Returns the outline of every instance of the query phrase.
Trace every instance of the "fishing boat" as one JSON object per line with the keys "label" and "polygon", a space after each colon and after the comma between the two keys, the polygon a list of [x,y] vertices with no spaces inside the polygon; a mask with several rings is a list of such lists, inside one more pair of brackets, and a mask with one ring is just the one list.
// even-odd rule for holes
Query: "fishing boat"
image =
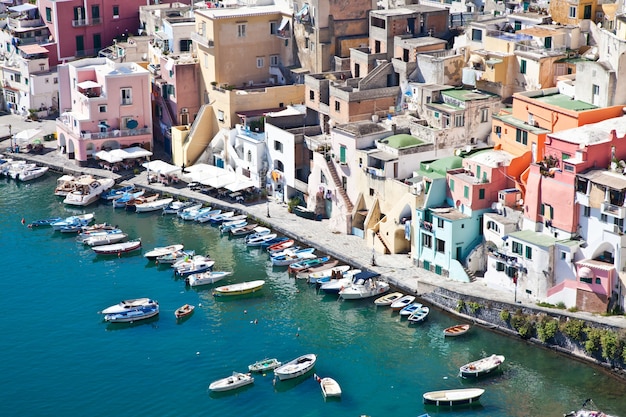
{"label": "fishing boat", "polygon": [[176,308],[175,314],[174,312],[176,318],[179,319],[189,316],[194,312],[195,308],[195,306],[189,304],[185,304],[177,309]]}
{"label": "fishing boat", "polygon": [[329,260],[329,262],[323,263],[318,266],[314,266],[306,268],[297,272],[295,277],[298,279],[306,279],[308,282],[310,274],[316,274],[314,273],[329,271],[336,267],[339,261],[335,259],[336,260]]}
{"label": "fishing boat", "polygon": [[439,406],[451,406],[475,403],[480,400],[480,397],[484,394],[485,390],[480,388],[468,388],[464,389],[454,389],[437,391],[427,392],[423,394],[423,398],[424,404],[427,404]]}
{"label": "fishing boat", "polygon": [[327,282],[325,282],[320,285],[319,289],[326,294],[338,294],[341,290],[350,285],[354,276],[362,271],[359,269],[351,269],[343,274],[341,278],[336,279],[332,279]]}
{"label": "fishing boat", "polygon": [[139,190],[137,191],[133,191],[124,193],[121,197],[112,200],[112,204],[114,208],[125,208],[127,203],[131,202],[141,197],[145,194],[145,190]]}
{"label": "fishing boat", "polygon": [[246,246],[251,247],[257,247],[261,246],[264,242],[266,242],[270,240],[276,239],[277,235],[276,233],[265,234],[267,235],[258,236],[248,239],[246,239]]}
{"label": "fishing boat", "polygon": [[221,224],[221,223],[234,217],[235,213],[234,211],[231,211],[227,212],[223,212],[210,217],[208,221],[212,224]]}
{"label": "fishing boat", "polygon": [[417,303],[415,302],[408,305],[401,310],[400,309],[399,315],[402,317],[407,317],[411,315],[414,312],[419,309],[423,306],[421,303]]}
{"label": "fishing boat", "polygon": [[249,372],[258,372],[263,373],[275,369],[283,364],[275,358],[265,358],[254,363],[248,366]]}
{"label": "fishing boat", "polygon": [[102,193],[114,186],[115,182],[114,180],[109,178],[95,179],[89,177],[85,177],[75,182],[73,190],[65,196],[64,203],[69,205],[86,206],[91,204],[97,201]]}
{"label": "fishing boat", "polygon": [[126,211],[135,212],[138,205],[140,205],[156,201],[161,197],[158,193],[155,193],[147,196],[143,195],[132,200],[128,201],[124,207]]}
{"label": "fishing boat", "polygon": [[460,367],[460,376],[464,378],[472,377],[477,378],[488,374],[499,368],[502,363],[504,362],[505,358],[503,355],[492,354],[491,356],[474,361],[466,364]]}
{"label": "fishing boat", "polygon": [[51,217],[53,218],[42,219],[36,220],[28,224],[29,229],[30,228],[45,227],[51,227],[53,223],[59,222],[60,221],[64,219],[60,217]]}
{"label": "fishing boat", "polygon": [[403,297],[404,295],[403,293],[399,292],[394,292],[382,296],[374,300],[374,304],[378,306],[389,306],[395,301]]}
{"label": "fishing boat", "polygon": [[296,250],[288,249],[282,252],[284,254],[277,253],[271,255],[271,261],[272,265],[277,266],[285,266],[301,261],[308,259],[314,259],[318,257],[314,254],[315,248],[304,248]]}
{"label": "fishing boat", "polygon": [[252,293],[261,290],[266,281],[262,280],[256,280],[241,283],[218,287],[214,289],[213,294],[215,296],[227,296],[240,295]]}
{"label": "fishing boat", "polygon": [[162,213],[163,215],[176,214],[180,211],[192,205],[194,203],[186,201],[174,200],[167,206],[163,208]]}
{"label": "fishing boat", "polygon": [[113,244],[121,242],[129,236],[125,233],[118,229],[112,232],[116,232],[114,233],[97,234],[92,236],[86,237],[82,239],[82,243],[89,246],[100,246]]}
{"label": "fishing boat", "polygon": [[[82,226],[80,226],[80,230],[78,230],[77,240],[80,241],[88,237],[98,235],[102,235],[110,233],[119,233],[122,231],[118,227],[104,222],[104,223]],[[65,231],[62,227],[61,231]]]}
{"label": "fishing boat", "polygon": [[390,308],[394,311],[399,311],[414,301],[416,297],[412,295],[408,294],[407,294],[394,301],[390,304]]}
{"label": "fishing boat", "polygon": [[564,414],[564,417],[613,417],[603,412],[594,404],[592,399],[590,398],[585,400],[579,410],[569,412]]}
{"label": "fishing boat", "polygon": [[307,273],[307,282],[310,284],[317,284],[326,281],[328,281],[333,278],[339,277],[343,277],[344,273],[352,268],[348,265],[339,265],[341,266],[336,266],[326,269],[321,270],[316,272]]}
{"label": "fishing boat", "polygon": [[231,376],[217,380],[213,382],[209,385],[209,390],[219,392],[232,390],[254,383],[254,378],[249,374],[245,374],[237,372],[233,372]]}
{"label": "fishing boat", "polygon": [[124,323],[133,322],[150,318],[155,316],[159,314],[159,306],[157,303],[156,305],[144,306],[137,309],[119,313],[105,314],[104,320],[113,323]]}
{"label": "fishing boat", "polygon": [[167,198],[163,198],[157,199],[153,201],[135,205],[135,212],[140,213],[150,212],[157,211],[161,211],[170,204],[173,200],[173,198],[169,197]]}
{"label": "fishing boat", "polygon": [[190,275],[186,277],[185,281],[192,287],[212,284],[221,280],[227,276],[231,275],[233,273],[226,271],[206,271],[204,272]]}
{"label": "fishing boat", "polygon": [[330,256],[323,256],[315,258],[311,259],[308,259],[292,263],[289,265],[288,272],[291,274],[295,274],[305,269],[320,266],[332,262]]}
{"label": "fishing boat", "polygon": [[195,219],[198,223],[205,223],[210,222],[211,218],[215,216],[220,214],[222,211],[221,209],[214,209],[203,213],[197,216]]}
{"label": "fishing boat", "polygon": [[295,242],[293,239],[288,239],[281,242],[273,244],[267,247],[267,251],[268,253],[272,253],[279,252],[292,247],[294,246]]}
{"label": "fishing boat", "polygon": [[227,221],[223,222],[219,227],[220,233],[224,234],[229,232],[231,229],[241,227],[247,225],[247,216],[243,215],[241,215],[245,217],[243,218],[234,219]]}
{"label": "fishing boat", "polygon": [[250,233],[245,236],[245,242],[259,238],[266,235],[271,234],[271,229],[262,226],[258,226],[253,229],[251,233]]}
{"label": "fishing boat", "polygon": [[250,223],[252,224],[247,224],[243,226],[237,227],[235,227],[229,230],[230,235],[234,237],[244,236],[248,234],[253,233],[255,228],[259,225],[255,223]]}
{"label": "fishing boat", "polygon": [[161,256],[171,254],[178,251],[182,251],[184,244],[173,244],[167,246],[161,247],[157,247],[145,253],[144,256],[149,259],[155,259]]}
{"label": "fishing boat", "polygon": [[122,253],[132,252],[141,248],[141,239],[131,241],[92,247],[92,249],[96,254],[103,255],[110,255],[115,254],[119,255]]}
{"label": "fishing boat", "polygon": [[194,250],[180,250],[175,252],[168,254],[157,256],[155,262],[159,264],[168,264],[172,265],[187,258],[191,258],[196,255]]}
{"label": "fishing boat", "polygon": [[95,213],[87,213],[85,214],[71,216],[66,218],[50,224],[53,229],[59,232],[63,227],[76,225],[85,226],[92,222],[95,217]]}
{"label": "fishing boat", "polygon": [[281,242],[289,240],[290,239],[284,236],[277,236],[272,239],[266,240],[265,240],[259,245],[263,249],[269,248],[268,247]]}
{"label": "fishing boat", "polygon": [[198,203],[184,209],[180,211],[177,215],[180,219],[187,221],[191,221],[195,219],[199,212],[203,207],[203,203]]}
{"label": "fishing boat", "polygon": [[24,182],[33,180],[39,178],[49,171],[49,167],[43,166],[36,166],[34,167],[26,167],[18,172],[15,179],[19,180]]}
{"label": "fishing boat", "polygon": [[451,326],[443,330],[444,336],[451,337],[456,337],[465,334],[472,327],[468,324],[459,324],[457,325]]}
{"label": "fishing boat", "polygon": [[306,354],[292,360],[281,366],[274,369],[274,373],[281,381],[298,377],[305,374],[313,369],[315,365],[317,357],[315,354]]}
{"label": "fishing boat", "polygon": [[387,282],[377,279],[381,274],[367,271],[363,271],[353,277],[351,284],[339,291],[339,297],[345,300],[358,299],[362,299],[381,295],[389,290],[390,286]]}
{"label": "fishing boat", "polygon": [[181,277],[186,277],[193,274],[198,274],[210,270],[216,262],[206,257],[196,257],[175,267],[175,274]]}
{"label": "fishing boat", "polygon": [[100,195],[100,199],[106,201],[111,201],[121,197],[126,193],[132,192],[135,188],[135,185],[132,184],[124,186],[110,189],[104,192]]}
{"label": "fishing boat", "polygon": [[322,393],[324,398],[335,397],[340,397],[342,393],[341,388],[337,381],[332,378],[328,377],[321,378],[315,374],[314,378],[320,385]]}
{"label": "fishing boat", "polygon": [[426,321],[430,311],[429,307],[425,306],[422,306],[414,311],[408,316],[408,320],[409,324],[417,324]]}

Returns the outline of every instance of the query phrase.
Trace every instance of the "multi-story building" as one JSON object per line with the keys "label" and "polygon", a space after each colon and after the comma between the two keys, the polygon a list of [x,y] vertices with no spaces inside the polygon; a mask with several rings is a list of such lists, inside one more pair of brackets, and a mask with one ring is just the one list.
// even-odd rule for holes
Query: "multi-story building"
{"label": "multi-story building", "polygon": [[87,58],[58,66],[61,116],[57,121],[57,138],[59,147],[66,151],[70,159],[75,159],[78,165],[83,166],[87,164],[89,159],[98,151],[115,149],[138,145],[150,150],[152,146],[152,128],[151,95],[148,71],[135,63],[116,63],[105,58]]}

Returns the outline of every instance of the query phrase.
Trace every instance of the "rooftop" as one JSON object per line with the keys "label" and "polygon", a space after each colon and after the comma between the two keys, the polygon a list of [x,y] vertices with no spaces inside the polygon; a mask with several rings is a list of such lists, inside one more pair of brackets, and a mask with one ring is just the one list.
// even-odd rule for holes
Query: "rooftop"
{"label": "rooftop", "polygon": [[508,152],[503,150],[487,150],[483,151],[480,151],[467,158],[470,160],[478,163],[484,166],[495,168],[502,165],[507,166],[509,165],[514,156]]}
{"label": "rooftop", "polygon": [[554,237],[541,233],[529,230],[523,230],[521,231],[514,232],[507,235],[509,236],[522,241],[546,248],[553,246],[557,241]]}
{"label": "rooftop", "polygon": [[600,122],[585,125],[575,128],[564,130],[558,132],[550,133],[549,137],[566,142],[584,145],[591,145],[612,140],[611,131],[615,130],[617,137],[624,137],[626,134],[626,116],[624,116],[605,120]]}
{"label": "rooftop", "polygon": [[399,135],[394,135],[380,140],[381,143],[384,143],[392,148],[399,149],[411,147],[423,144],[423,141],[411,135],[407,134],[397,134]]}
{"label": "rooftop", "polygon": [[563,108],[569,110],[578,111],[582,111],[596,109],[599,107],[592,104],[578,100],[563,94],[557,93],[547,95],[534,97],[534,99],[543,103]]}

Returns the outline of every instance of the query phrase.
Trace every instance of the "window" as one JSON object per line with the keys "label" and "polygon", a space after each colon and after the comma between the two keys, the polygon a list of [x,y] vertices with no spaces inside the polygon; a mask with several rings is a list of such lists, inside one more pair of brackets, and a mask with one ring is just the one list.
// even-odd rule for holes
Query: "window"
{"label": "window", "polygon": [[121,96],[121,104],[124,105],[131,105],[132,103],[132,89],[130,88],[123,88],[120,90]]}
{"label": "window", "polygon": [[247,162],[249,162],[249,164],[252,160],[252,152],[249,150],[248,149],[247,156]]}
{"label": "window", "polygon": [[468,186],[464,186],[464,198],[469,198],[469,188]]}
{"label": "window", "polygon": [[472,37],[472,41],[482,42],[482,30],[478,29],[472,29],[472,34],[471,32]]}
{"label": "window", "polygon": [[264,57],[257,57],[256,60],[256,64],[257,68],[263,68],[264,66]]}
{"label": "window", "polygon": [[600,93],[600,89],[598,85],[593,84],[592,87],[592,94],[595,95],[599,95]]}
{"label": "window", "polygon": [[522,26],[522,25],[521,21],[514,21],[514,30],[516,31],[521,30]]}
{"label": "window", "polygon": [[442,114],[442,127],[449,127],[450,125],[450,115],[446,114]]}
{"label": "window", "polygon": [[450,181],[449,185],[450,191],[454,191],[454,181],[455,183],[454,179],[450,179]]}
{"label": "window", "polygon": [[480,200],[485,199],[485,190],[486,189],[482,188],[480,189],[479,190],[479,198]]}
{"label": "window", "polygon": [[278,141],[274,141],[274,150],[275,150],[282,153],[283,151],[283,145],[282,143]]}
{"label": "window", "polygon": [[277,28],[278,26],[276,21],[271,21],[270,24],[270,34],[272,35],[276,35],[277,33]]}
{"label": "window", "polygon": [[280,62],[280,57],[277,55],[271,55],[270,58],[270,65],[273,66],[278,66]]}
{"label": "window", "polygon": [[481,112],[481,123],[484,123],[489,121],[489,110],[488,108],[484,108],[480,110]]}
{"label": "window", "polygon": [[516,241],[513,241],[512,244],[512,251],[517,254],[520,255],[522,255],[523,249],[523,245],[520,243]]}
{"label": "window", "polygon": [[179,48],[181,52],[187,52],[191,51],[192,41],[189,39],[181,39],[179,42]]}
{"label": "window", "polygon": [[438,228],[443,229],[444,227],[444,220],[442,218],[438,218],[437,221]]}
{"label": "window", "polygon": [[617,218],[614,218],[614,225],[618,226],[621,229],[619,230],[623,229],[624,223],[624,219],[619,218],[615,217]]}
{"label": "window", "polygon": [[432,249],[432,236],[424,233],[423,235],[422,233],[422,246],[430,249],[431,247]]}
{"label": "window", "polygon": [[99,105],[98,108],[100,113],[106,113],[107,111],[107,106],[105,105]]}
{"label": "window", "polygon": [[113,19],[118,19],[119,17],[119,6],[115,5],[113,7]]}
{"label": "window", "polygon": [[237,37],[242,38],[242,37],[246,37],[246,24],[244,23],[242,23],[237,25]]}
{"label": "window", "polygon": [[601,278],[597,277],[595,279],[595,284],[601,284]]}
{"label": "window", "polygon": [[526,74],[527,65],[527,61],[525,59],[521,59],[520,64],[520,73],[522,74]]}
{"label": "window", "polygon": [[569,9],[569,18],[576,18],[577,12],[577,7],[573,6],[570,6]]}
{"label": "window", "polygon": [[586,217],[590,217],[590,207],[586,206],[583,206],[583,216]]}
{"label": "window", "polygon": [[209,66],[208,59],[208,55],[209,54],[205,53],[204,52],[203,57],[204,68],[208,68]]}
{"label": "window", "polygon": [[500,228],[498,224],[491,220],[487,222],[487,230],[492,230],[497,233],[501,232],[500,231]]}
{"label": "window", "polygon": [[312,40],[311,42],[310,40],[309,45],[310,52],[315,52],[315,44]]}
{"label": "window", "polygon": [[601,219],[600,217],[601,222],[607,223],[608,219],[608,217],[605,213],[601,214]]}
{"label": "window", "polygon": [[498,137],[501,137],[501,133],[502,129],[501,126],[495,126],[494,129],[494,134],[495,132]]}
{"label": "window", "polygon": [[552,206],[548,204],[541,204],[540,209],[540,213],[546,220],[550,220],[554,218],[554,210]]}
{"label": "window", "polygon": [[567,256],[567,253],[565,251],[561,251],[560,254],[560,259],[562,260],[566,260]]}
{"label": "window", "polygon": [[45,17],[47,22],[52,22],[52,12],[51,8],[47,7],[46,6],[45,13]]}
{"label": "window", "polygon": [[59,78],[55,77],[54,76],[53,81],[54,84],[58,84],[58,79]]}
{"label": "window", "polygon": [[569,172],[574,172],[574,166],[570,164],[564,163],[564,171]]}
{"label": "window", "polygon": [[500,272],[504,271],[505,269],[505,264],[501,262],[496,262],[496,270]]}
{"label": "window", "polygon": [[528,139],[528,132],[520,129],[516,129],[516,142],[520,143],[524,145],[527,145]]}
{"label": "window", "polygon": [[530,260],[531,258],[532,260],[532,247],[528,246],[526,246],[525,251],[525,258]]}
{"label": "window", "polygon": [[16,83],[20,83],[21,81],[21,75],[19,74],[15,74],[14,76],[14,80]]}
{"label": "window", "polygon": [[551,49],[552,47],[552,37],[547,37],[545,38],[544,39],[544,47],[547,49]]}
{"label": "window", "polygon": [[340,110],[340,102],[336,100],[335,101],[335,111],[339,112]]}
{"label": "window", "polygon": [[464,114],[459,114],[455,115],[455,127],[460,127],[464,126]]}
{"label": "window", "polygon": [[314,90],[310,90],[309,93],[309,99],[312,101],[316,100],[315,99],[315,92]]}
{"label": "window", "polygon": [[585,283],[592,284],[592,282],[593,278],[580,277],[580,281]]}
{"label": "window", "polygon": [[442,253],[446,252],[445,251],[445,241],[440,239],[436,239],[436,248],[437,252]]}
{"label": "window", "polygon": [[93,23],[99,23],[100,21],[99,5],[92,5],[91,8],[91,16]]}

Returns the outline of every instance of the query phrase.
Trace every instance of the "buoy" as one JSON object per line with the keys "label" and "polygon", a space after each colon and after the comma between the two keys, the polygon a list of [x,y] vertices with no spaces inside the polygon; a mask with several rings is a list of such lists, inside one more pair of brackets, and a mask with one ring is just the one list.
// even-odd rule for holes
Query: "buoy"
{"label": "buoy", "polygon": [[21,222],[24,226],[25,222],[25,218],[22,218],[21,221]]}

